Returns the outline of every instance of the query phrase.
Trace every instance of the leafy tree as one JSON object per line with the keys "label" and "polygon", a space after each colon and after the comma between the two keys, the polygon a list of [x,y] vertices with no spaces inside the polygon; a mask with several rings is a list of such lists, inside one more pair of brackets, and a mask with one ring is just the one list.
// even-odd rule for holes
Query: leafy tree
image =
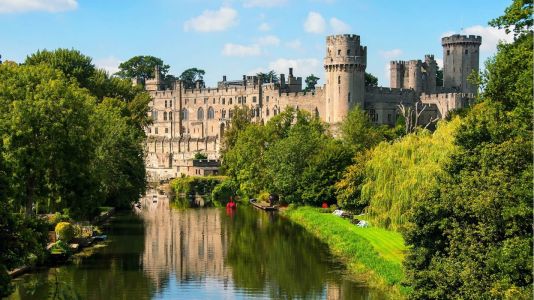
{"label": "leafy tree", "polygon": [[377,87],[378,85],[378,78],[373,75],[369,73],[365,72],[365,86],[372,87]]}
{"label": "leafy tree", "polygon": [[195,82],[199,80],[203,80],[203,76],[205,75],[205,71],[201,69],[195,68],[190,68],[184,71],[183,71],[179,78],[182,82],[184,88],[190,89],[195,88]]}
{"label": "leafy tree", "polygon": [[383,138],[380,130],[371,123],[367,114],[358,106],[357,106],[352,109],[347,116],[342,122],[340,126],[340,131],[343,142],[356,151],[359,151],[363,149],[367,149],[379,143]]}
{"label": "leafy tree", "polygon": [[438,66],[436,73],[436,86],[438,87],[442,87],[443,85],[443,69],[440,69]]}
{"label": "leafy tree", "polygon": [[226,130],[225,129],[224,136],[222,142],[222,147],[221,152],[224,161],[224,153],[229,150],[235,146],[238,138],[238,134],[251,124],[251,116],[249,108],[245,106],[240,107],[235,105],[232,112],[233,113],[230,124]]}
{"label": "leafy tree", "polygon": [[321,78],[314,76],[316,75],[312,74],[308,76],[307,76],[305,80],[306,86],[305,91],[311,91],[315,90],[315,85],[316,87],[318,80]]}
{"label": "leafy tree", "polygon": [[452,289],[458,298],[507,299],[531,299],[533,278],[532,197],[533,166],[532,155],[532,60],[531,1],[514,1],[502,17],[496,19],[490,24],[509,28],[517,24],[516,39],[513,44],[501,44],[495,57],[487,63],[487,71],[481,75],[486,87],[480,98],[480,103],[468,111],[454,139],[458,149],[446,166],[446,176],[440,179],[439,187],[416,204],[411,217],[414,226],[405,232],[405,241],[411,246],[405,263],[408,281],[413,287],[412,299],[448,298]]}
{"label": "leafy tree", "polygon": [[126,61],[121,63],[119,66],[120,71],[114,74],[122,78],[140,78],[147,79],[155,76],[154,71],[156,66],[158,66],[161,74],[164,78],[166,76],[169,70],[170,66],[165,64],[162,59],[152,56],[135,56],[130,59]]}
{"label": "leafy tree", "polygon": [[279,77],[274,70],[270,70],[270,71],[266,73],[260,72],[255,75],[258,77],[259,82],[264,83],[270,83],[271,81],[275,83],[278,83],[279,81]]}
{"label": "leafy tree", "polygon": [[96,69],[92,62],[91,58],[82,54],[80,51],[72,49],[64,49],[60,48],[53,51],[45,50],[40,50],[33,54],[28,56],[25,61],[25,65],[33,65],[46,64],[55,69],[62,71],[65,76],[69,78],[74,78],[83,87],[88,87],[92,76]]}
{"label": "leafy tree", "polygon": [[206,154],[200,152],[196,152],[198,153],[195,153],[194,158],[196,160],[201,160],[206,159],[208,158]]}
{"label": "leafy tree", "polygon": [[368,199],[361,197],[361,191],[366,179],[366,163],[371,157],[371,151],[359,151],[354,158],[354,163],[347,168],[340,179],[334,185],[337,201],[337,205],[344,208],[362,210],[369,204]]}

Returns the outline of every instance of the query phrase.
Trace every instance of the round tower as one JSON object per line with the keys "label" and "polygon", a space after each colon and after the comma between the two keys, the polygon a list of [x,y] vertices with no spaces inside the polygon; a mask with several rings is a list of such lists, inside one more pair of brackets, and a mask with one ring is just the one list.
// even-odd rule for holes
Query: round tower
{"label": "round tower", "polygon": [[445,89],[452,89],[466,93],[477,93],[477,86],[469,83],[467,79],[474,69],[477,73],[479,69],[479,50],[482,40],[481,36],[469,35],[470,36],[456,34],[451,36],[442,38],[443,54],[443,85]]}
{"label": "round tower", "polygon": [[353,106],[359,105],[363,108],[364,104],[366,56],[367,48],[360,45],[360,37],[357,35],[335,35],[326,37],[326,55],[324,61],[324,65],[326,73],[326,113],[325,118],[328,123],[337,123],[343,120]]}

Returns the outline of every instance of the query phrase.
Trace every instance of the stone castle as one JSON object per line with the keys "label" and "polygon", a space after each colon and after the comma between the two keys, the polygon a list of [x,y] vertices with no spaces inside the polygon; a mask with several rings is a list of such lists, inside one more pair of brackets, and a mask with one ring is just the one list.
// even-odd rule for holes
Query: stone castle
{"label": "stone castle", "polygon": [[433,55],[425,55],[424,60],[394,61],[390,63],[390,87],[370,87],[365,85],[365,73],[367,62],[367,47],[361,44],[359,35],[330,35],[326,39],[326,52],[324,60],[325,84],[311,92],[303,92],[302,78],[294,76],[291,67],[287,76],[280,74],[279,82],[261,83],[257,76],[243,76],[242,80],[228,81],[225,75],[216,87],[207,88],[198,80],[194,89],[185,89],[179,80],[171,89],[166,88],[157,68],[154,78],[146,80],[145,88],[153,97],[150,104],[153,123],[146,131],[148,137],[146,143],[147,152],[146,163],[149,180],[160,180],[185,175],[205,175],[205,169],[193,163],[192,159],[195,153],[203,153],[211,160],[218,160],[222,136],[232,117],[232,111],[237,106],[247,106],[251,111],[253,121],[266,122],[289,106],[308,111],[325,122],[335,125],[342,121],[352,107],[358,105],[366,111],[371,121],[377,124],[394,125],[400,114],[399,104],[408,107],[426,107],[418,120],[421,125],[446,116],[452,110],[465,107],[477,92],[477,86],[471,84],[467,79],[471,72],[479,70],[479,48],[482,37],[457,35],[442,38],[443,54],[443,85],[437,85],[436,78],[438,67]]}

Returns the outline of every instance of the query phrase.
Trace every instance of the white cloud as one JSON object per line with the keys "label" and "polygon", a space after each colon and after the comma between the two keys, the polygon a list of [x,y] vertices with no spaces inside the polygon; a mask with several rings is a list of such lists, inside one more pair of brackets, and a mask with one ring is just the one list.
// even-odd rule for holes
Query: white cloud
{"label": "white cloud", "polygon": [[297,50],[301,50],[302,48],[302,44],[300,40],[299,39],[295,39],[295,40],[290,41],[286,43],[286,46],[292,49]]}
{"label": "white cloud", "polygon": [[223,50],[222,49],[222,54],[226,56],[238,56],[242,57],[247,56],[258,56],[261,54],[261,50],[258,44],[250,45],[244,45],[228,43],[226,45],[225,43]]}
{"label": "white cloud", "polygon": [[349,25],[342,21],[334,17],[332,17],[329,22],[331,27],[332,31],[333,32],[337,34],[344,33],[349,33],[351,29]]}
{"label": "white cloud", "polygon": [[112,56],[108,57],[95,60],[94,63],[98,68],[103,69],[109,73],[111,75],[119,71],[119,65],[122,61]]}
{"label": "white cloud", "polygon": [[[469,27],[462,30],[459,34],[466,35],[477,35],[482,36],[482,43],[480,47],[480,51],[491,53],[496,52],[496,48],[500,40],[508,43],[513,41],[513,34],[506,34],[505,29],[498,29],[490,26],[474,25],[476,26]],[[443,33],[441,37],[448,36],[455,34],[456,32],[451,31]]]}
{"label": "white cloud", "polygon": [[237,18],[238,14],[236,10],[228,7],[222,7],[218,10],[214,11],[210,10],[206,10],[199,16],[193,18],[189,20],[184,23],[184,31],[188,31],[192,30],[194,31],[205,32],[224,31],[233,26],[237,24]]}
{"label": "white cloud", "polygon": [[12,13],[34,11],[59,12],[77,9],[78,5],[77,0],[0,0],[0,13]]}
{"label": "white cloud", "polygon": [[271,35],[267,35],[269,36],[264,36],[257,39],[259,45],[266,46],[279,46],[280,42],[280,40],[277,36]]}
{"label": "white cloud", "polygon": [[266,32],[264,31],[268,31],[272,28],[271,27],[268,23],[264,22],[263,23],[262,22],[258,28],[260,31]]}
{"label": "white cloud", "polygon": [[384,50],[379,51],[380,55],[385,59],[390,60],[397,58],[404,53],[403,52],[401,49],[391,49],[393,50],[388,50],[384,51]]}
{"label": "white cloud", "polygon": [[321,14],[311,11],[308,15],[303,25],[306,32],[320,34],[324,32],[326,27],[326,22],[324,18],[323,18]]}
{"label": "white cloud", "polygon": [[287,75],[289,68],[293,68],[295,76],[305,77],[311,74],[318,76],[322,76],[322,69],[323,67],[319,60],[314,58],[300,59],[287,59],[281,58],[276,60],[269,63],[268,70],[274,70],[277,74],[283,73]]}
{"label": "white cloud", "polygon": [[285,4],[289,1],[285,0],[245,0],[243,4],[246,7],[273,7],[286,5]]}

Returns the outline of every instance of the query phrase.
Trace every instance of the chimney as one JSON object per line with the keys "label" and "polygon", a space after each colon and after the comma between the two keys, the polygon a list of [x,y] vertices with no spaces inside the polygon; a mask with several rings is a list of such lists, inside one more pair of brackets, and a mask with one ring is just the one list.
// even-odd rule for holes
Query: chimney
{"label": "chimney", "polygon": [[243,75],[243,85],[246,86],[247,86],[247,82],[246,75]]}
{"label": "chimney", "polygon": [[226,82],[227,80],[227,79],[226,75],[223,75],[223,82]]}
{"label": "chimney", "polygon": [[289,68],[289,77],[293,77],[293,68]]}
{"label": "chimney", "polygon": [[280,83],[281,87],[284,87],[285,83],[285,74],[280,74]]}

